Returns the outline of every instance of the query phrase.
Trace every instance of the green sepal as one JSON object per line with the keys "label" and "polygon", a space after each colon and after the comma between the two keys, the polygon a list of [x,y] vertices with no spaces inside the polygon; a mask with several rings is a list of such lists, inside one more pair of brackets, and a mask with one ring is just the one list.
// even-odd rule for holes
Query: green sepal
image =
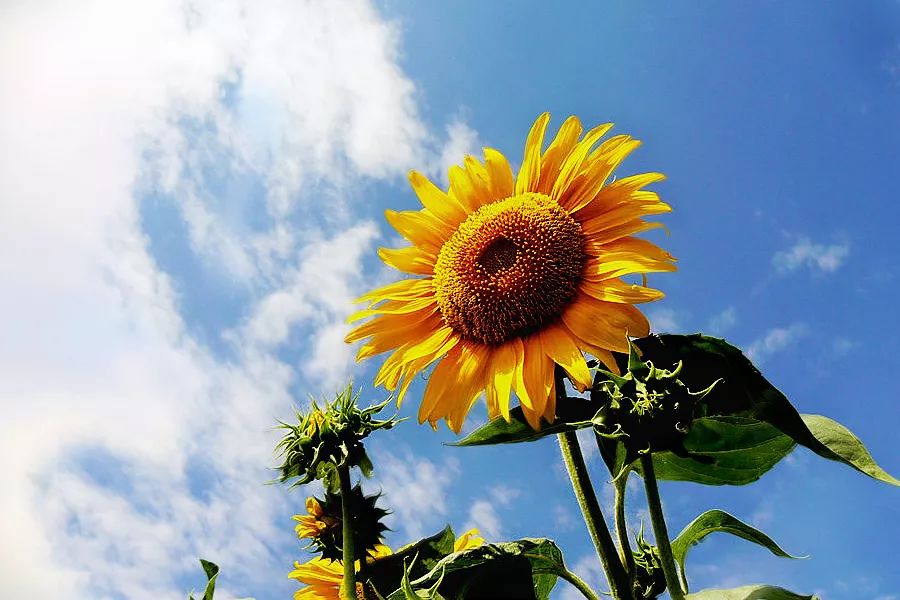
{"label": "green sepal", "polygon": [[671,543],[672,552],[675,559],[678,564],[683,587],[687,590],[687,580],[685,570],[685,562],[687,554],[691,547],[703,541],[706,536],[716,532],[728,533],[752,542],[764,547],[777,556],[795,559],[804,557],[794,556],[783,550],[777,543],[764,533],[722,510],[712,509],[703,513],[686,526]]}
{"label": "green sepal", "polygon": [[686,600],[818,600],[818,596],[798,594],[777,586],[757,584],[729,589],[711,589],[685,595]]}
{"label": "green sepal", "polygon": [[[201,558],[200,561],[202,567],[207,577],[207,583],[203,595],[200,600],[213,600],[216,582],[219,572],[219,568],[216,564]],[[194,600],[193,592],[188,595],[188,600]]]}
{"label": "green sepal", "polygon": [[[382,542],[384,533],[388,529],[381,520],[388,515],[389,511],[376,506],[381,494],[365,495],[359,482],[350,489],[347,501],[353,532],[354,548],[354,556],[365,556]],[[323,499],[315,498],[323,512],[323,516],[330,519],[331,527],[326,527],[317,537],[309,538],[309,549],[320,554],[323,558],[333,560],[343,560],[343,532],[342,525],[343,515],[341,494],[327,490]]]}
{"label": "green sepal", "polygon": [[520,406],[510,410],[510,421],[508,422],[501,416],[493,419],[457,442],[447,444],[454,446],[471,446],[528,442],[532,442],[547,436],[583,428],[590,427],[597,411],[595,405],[586,399],[577,397],[569,397],[558,403],[556,420],[552,424],[542,423],[542,428],[536,432],[528,423]]}

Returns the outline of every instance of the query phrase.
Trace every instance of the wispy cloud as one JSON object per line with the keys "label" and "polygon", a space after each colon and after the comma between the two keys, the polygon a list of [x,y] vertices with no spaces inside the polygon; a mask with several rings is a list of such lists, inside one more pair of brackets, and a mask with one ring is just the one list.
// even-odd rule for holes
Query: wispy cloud
{"label": "wispy cloud", "polygon": [[503,524],[498,508],[506,508],[521,494],[520,490],[503,485],[499,485],[490,489],[488,495],[490,499],[479,499],[472,503],[469,510],[469,519],[463,530],[477,528],[488,541],[500,541],[504,539]]}
{"label": "wispy cloud", "polygon": [[723,335],[733,328],[738,321],[737,312],[734,306],[730,306],[709,319],[707,331],[712,334],[717,335]]}
{"label": "wispy cloud", "polygon": [[773,355],[786,349],[796,343],[796,341],[808,333],[808,327],[803,323],[796,323],[786,327],[770,329],[764,334],[749,344],[747,348],[747,356],[755,363],[760,364]]}
{"label": "wispy cloud", "polygon": [[676,333],[682,330],[682,316],[675,310],[668,308],[661,308],[653,307],[646,311],[648,319],[651,325],[651,330],[656,333]]}
{"label": "wispy cloud", "polygon": [[773,257],[772,262],[777,271],[781,273],[789,273],[804,267],[815,273],[832,273],[842,266],[850,251],[850,243],[832,244],[828,245],[815,243],[805,236],[800,236],[789,249],[777,252]]}
{"label": "wispy cloud", "polygon": [[[181,577],[195,574],[198,555],[232,566],[221,592],[289,594],[280,547],[291,542],[290,524],[279,521],[291,512],[282,489],[263,485],[271,476],[274,417],[290,414],[292,388],[329,386],[349,369],[341,340],[348,300],[366,284],[360,261],[378,234],[373,224],[351,217],[356,188],[364,181],[400,179],[413,162],[433,163],[441,153],[443,135],[432,136],[418,115],[416,87],[397,64],[399,32],[368,3],[262,5],[245,1],[125,3],[104,0],[87,11],[73,4],[13,4],[0,7],[0,88],[7,90],[0,118],[5,160],[0,161],[0,268],[5,319],[0,324],[0,402],[0,539],[18,541],[0,545],[0,579],[7,597],[36,599],[122,597],[138,600],[182,595]],[[225,274],[221,285],[241,288],[247,298],[228,335],[232,355],[222,360],[194,335],[177,289],[195,283],[176,269],[165,273],[156,261],[143,213],[148,195],[171,205],[174,215],[167,223],[186,227],[185,257]],[[452,476],[452,466],[396,459],[408,469],[385,465],[385,469],[409,477],[385,484],[421,497],[408,516],[413,528]],[[104,467],[88,469],[77,461],[85,449],[104,457]],[[290,359],[280,352],[294,334],[306,337]],[[450,134],[454,145],[475,135],[459,124]],[[228,591],[229,577],[260,588]],[[215,290],[204,297],[211,312],[217,309]]]}
{"label": "wispy cloud", "polygon": [[378,466],[373,484],[380,485],[385,496],[385,504],[392,507],[393,513],[387,518],[390,528],[403,533],[404,543],[433,533],[444,525],[449,508],[447,501],[449,488],[460,472],[458,462],[452,458],[440,463],[416,456],[408,449],[397,452],[380,449],[374,453],[373,460]]}

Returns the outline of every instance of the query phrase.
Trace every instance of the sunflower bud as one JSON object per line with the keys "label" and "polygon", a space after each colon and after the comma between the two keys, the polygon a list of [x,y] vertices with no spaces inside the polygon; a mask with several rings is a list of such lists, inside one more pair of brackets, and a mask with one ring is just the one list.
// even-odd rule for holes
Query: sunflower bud
{"label": "sunflower bud", "polygon": [[647,543],[643,536],[643,525],[636,539],[637,550],[632,552],[634,558],[635,570],[632,587],[635,599],[644,600],[651,600],[656,598],[666,590],[666,583],[658,548]]}
{"label": "sunflower bud", "polygon": [[338,489],[336,468],[359,466],[365,476],[370,476],[372,465],[361,441],[372,432],[378,429],[388,429],[401,421],[395,419],[377,420],[372,417],[389,403],[391,399],[365,409],[360,409],[357,404],[359,392],[354,393],[350,384],[331,401],[324,401],[324,406],[320,408],[316,401],[312,400],[309,412],[297,412],[297,424],[280,423],[279,428],[285,430],[285,435],[276,447],[284,462],[278,467],[280,483],[295,479],[291,486],[301,485],[317,479],[322,480],[327,490],[336,493]]}
{"label": "sunflower bud", "polygon": [[600,404],[601,408],[593,420],[596,431],[601,435],[618,439],[624,444],[626,451],[626,465],[642,454],[669,450],[677,454],[684,454],[683,441],[693,423],[695,408],[699,401],[712,390],[716,382],[700,392],[691,392],[679,377],[686,365],[680,361],[670,369],[661,368],[648,361],[642,361],[635,348],[632,344],[627,369],[623,377],[602,370],[592,390],[592,399]]}

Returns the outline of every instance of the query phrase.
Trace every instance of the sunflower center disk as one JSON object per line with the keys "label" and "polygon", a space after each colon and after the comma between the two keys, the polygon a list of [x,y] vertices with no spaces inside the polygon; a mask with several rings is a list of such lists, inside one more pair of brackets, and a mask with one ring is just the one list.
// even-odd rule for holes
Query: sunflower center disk
{"label": "sunflower center disk", "polygon": [[582,248],[582,228],[557,202],[542,194],[526,193],[483,206],[468,217],[441,248],[435,267],[433,280],[436,298],[444,321],[463,337],[486,344],[500,344],[512,338],[527,335],[558,318],[577,290],[586,258]]}

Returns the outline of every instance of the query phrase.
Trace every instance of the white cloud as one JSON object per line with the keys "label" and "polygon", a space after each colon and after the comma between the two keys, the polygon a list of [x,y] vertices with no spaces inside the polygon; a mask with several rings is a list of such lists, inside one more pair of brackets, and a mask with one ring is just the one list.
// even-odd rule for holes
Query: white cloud
{"label": "white cloud", "polygon": [[760,364],[766,360],[772,355],[786,349],[794,344],[800,338],[807,334],[809,328],[803,323],[796,323],[787,327],[770,329],[762,336],[751,343],[747,348],[747,355],[755,364]]}
{"label": "white cloud", "polygon": [[403,544],[432,534],[444,527],[449,508],[447,503],[448,489],[460,473],[458,462],[451,458],[439,465],[425,458],[416,456],[408,448],[397,453],[385,450],[380,446],[374,446],[373,461],[377,466],[373,484],[380,485],[385,496],[385,504],[392,507],[393,512],[386,521],[392,529],[403,534]]}
{"label": "white cloud", "polygon": [[489,499],[479,499],[472,503],[469,510],[469,518],[462,531],[477,528],[485,539],[492,542],[504,540],[502,519],[497,508],[506,508],[521,494],[520,490],[503,485],[498,485],[489,490]]}
{"label": "white cloud", "polygon": [[447,139],[435,161],[433,171],[440,179],[444,186],[448,185],[448,170],[452,165],[462,164],[465,155],[475,155],[480,157],[482,145],[479,141],[477,132],[470,128],[464,121],[456,119],[446,127]]}
{"label": "white cloud", "polygon": [[681,319],[679,314],[674,309],[654,307],[647,309],[646,313],[651,325],[651,330],[655,333],[675,333],[682,329]]}
{"label": "white cloud", "polygon": [[[373,224],[349,219],[355,185],[363,178],[399,178],[412,163],[430,164],[439,151],[418,117],[413,85],[397,65],[398,32],[366,2],[326,3],[216,1],[4,3],[0,9],[0,123],[5,158],[0,163],[0,340],[0,489],[0,539],[17,541],[0,546],[0,587],[15,598],[181,597],[180,576],[198,574],[197,555],[223,564],[222,595],[229,595],[228,581],[279,582],[291,589],[283,574],[291,558],[274,553],[279,541],[292,538],[290,524],[276,520],[288,510],[285,490],[269,485],[274,418],[289,413],[291,388],[305,375],[305,385],[328,385],[346,373],[346,353],[339,343],[348,302],[362,287],[360,262],[376,235]],[[247,318],[230,332],[233,355],[224,362],[191,336],[173,280],[153,260],[140,208],[145,193],[173,203],[187,224],[190,244],[207,268],[219,268],[248,293]],[[303,370],[285,363],[276,352],[299,329],[318,342],[302,349]],[[103,469],[85,472],[73,457],[82,450],[106,457],[113,479],[100,481]],[[248,596],[261,590],[231,590]]]}
{"label": "white cloud", "polygon": [[736,310],[732,305],[710,318],[708,325],[708,332],[714,335],[722,335],[731,329],[737,322],[737,314]]}
{"label": "white cloud", "polygon": [[842,265],[849,254],[850,248],[849,243],[827,245],[814,243],[807,237],[800,236],[795,244],[787,250],[777,252],[773,257],[772,262],[778,272],[785,273],[792,272],[804,267],[814,272],[823,273],[830,273],[835,271]]}

